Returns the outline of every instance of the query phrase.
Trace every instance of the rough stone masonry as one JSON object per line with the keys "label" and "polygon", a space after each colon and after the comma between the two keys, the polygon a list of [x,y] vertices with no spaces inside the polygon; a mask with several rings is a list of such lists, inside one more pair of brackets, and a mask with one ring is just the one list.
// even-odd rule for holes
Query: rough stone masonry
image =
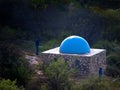
{"label": "rough stone masonry", "polygon": [[69,62],[70,67],[73,68],[77,68],[77,69],[76,75],[78,76],[82,76],[80,77],[84,76],[86,77],[89,76],[98,76],[99,74],[99,68],[102,68],[104,73],[105,69],[106,69],[106,50],[104,49],[90,49],[90,53],[84,54],[64,54],[59,52],[59,47],[45,51],[40,54],[41,59],[46,62],[50,62],[51,59],[54,59],[61,58]]}

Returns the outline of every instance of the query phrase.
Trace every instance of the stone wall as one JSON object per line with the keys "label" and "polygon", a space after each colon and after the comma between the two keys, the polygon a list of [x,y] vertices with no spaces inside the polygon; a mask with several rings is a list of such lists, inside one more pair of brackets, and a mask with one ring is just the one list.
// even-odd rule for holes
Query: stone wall
{"label": "stone wall", "polygon": [[77,68],[77,70],[76,75],[79,76],[88,76],[99,75],[98,72],[100,67],[104,68],[103,69],[104,72],[106,68],[106,52],[105,50],[97,54],[91,56],[73,55],[65,54],[61,54],[45,53],[41,53],[40,58],[41,56],[41,58],[45,63],[49,63],[51,60],[52,59],[56,59],[56,61],[58,57],[59,59],[59,57],[69,62],[70,67],[73,68]]}

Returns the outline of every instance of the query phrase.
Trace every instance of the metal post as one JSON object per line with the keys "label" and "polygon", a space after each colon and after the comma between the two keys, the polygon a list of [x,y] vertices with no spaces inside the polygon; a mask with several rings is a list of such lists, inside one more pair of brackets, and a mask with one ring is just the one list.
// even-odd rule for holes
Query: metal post
{"label": "metal post", "polygon": [[103,73],[103,71],[101,67],[99,69],[99,77],[102,77]]}
{"label": "metal post", "polygon": [[39,55],[39,47],[40,41],[38,37],[35,42],[36,48],[36,55]]}

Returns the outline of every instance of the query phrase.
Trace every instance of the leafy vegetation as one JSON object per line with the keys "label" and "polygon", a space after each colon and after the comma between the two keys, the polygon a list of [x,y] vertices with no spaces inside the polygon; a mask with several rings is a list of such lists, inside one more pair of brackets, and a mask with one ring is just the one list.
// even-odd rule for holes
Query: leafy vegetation
{"label": "leafy vegetation", "polygon": [[[31,31],[27,32],[28,31],[22,31],[21,29],[17,29],[9,27],[10,26],[4,26],[6,27],[2,27],[0,31],[0,41],[6,41],[4,40],[11,41],[13,44],[13,40],[14,41],[20,40],[18,41],[22,40],[20,41],[24,40],[28,40],[33,39],[34,35],[31,36],[32,32]],[[19,33],[18,34],[18,32],[19,32]]]}
{"label": "leafy vegetation", "polygon": [[115,78],[120,77],[120,66],[119,68],[120,64],[120,58],[119,54],[120,54],[119,52],[120,48],[120,44],[119,43],[115,41],[101,40],[102,41],[98,41],[94,46],[96,48],[105,48],[107,51],[107,66],[108,64],[106,71],[106,75],[113,77],[117,77]]}
{"label": "leafy vegetation", "polygon": [[[102,78],[96,77],[91,77],[87,79],[84,80],[80,79],[79,82],[74,81],[70,75],[71,72],[69,70],[68,64],[65,64],[67,63],[63,60],[59,58],[58,60],[53,60],[52,63],[45,65],[47,64],[42,64],[46,66],[43,66],[40,68],[45,71],[44,72],[45,74],[48,78],[48,83],[44,84],[41,84],[41,89],[39,90],[119,90],[120,86],[120,78],[117,77],[116,79],[105,77],[100,77]],[[111,63],[113,64],[112,61]],[[44,69],[42,68],[44,67]]]}
{"label": "leafy vegetation", "polygon": [[99,7],[91,7],[91,8],[94,12],[95,13],[99,13],[100,15],[110,19],[116,18],[114,19],[120,20],[120,9],[119,8],[117,9],[108,9],[110,8],[106,9],[102,9]]}
{"label": "leafy vegetation", "polygon": [[80,6],[84,7],[89,6],[98,6],[103,8],[107,8],[105,7],[110,8],[118,8],[119,6],[120,5],[118,0],[113,1],[115,0],[99,0],[101,1],[97,0],[49,0],[51,1],[45,0],[32,0],[33,3],[39,5],[39,6],[42,5],[47,5],[51,4],[58,5],[64,5],[72,3],[76,4],[77,2]]}
{"label": "leafy vegetation", "polygon": [[110,78],[103,77],[101,78],[95,77],[97,78],[91,77],[91,78],[87,80],[83,80],[85,81],[78,83],[80,84],[76,84],[75,83],[74,88],[73,90],[119,90],[120,87],[119,84],[120,86],[119,79],[116,81],[114,81]]}
{"label": "leafy vegetation", "polygon": [[[40,48],[39,48],[41,52],[42,52],[55,47],[58,47],[62,41],[63,40],[67,37],[73,34],[70,33],[72,32],[63,31],[65,32],[61,32],[58,36],[55,36],[57,37],[53,39],[53,38],[48,40],[41,43]],[[46,36],[46,38],[47,38],[47,37]]]}
{"label": "leafy vegetation", "polygon": [[[0,0],[0,56],[0,78],[11,79],[9,80],[4,80],[4,79],[0,81],[0,90],[24,90],[22,89],[21,89],[16,86],[16,82],[12,80],[16,80],[18,85],[24,85],[24,87],[29,80],[31,75],[29,65],[24,56],[23,52],[28,50],[30,49],[34,53],[35,48],[34,41],[37,35],[41,37],[41,42],[40,51],[42,51],[59,46],[61,41],[68,36],[75,34],[81,35],[82,35],[91,39],[94,41],[94,45],[90,45],[93,47],[98,48],[102,48],[106,49],[107,53],[107,64],[106,75],[117,79],[116,81],[112,81],[112,79],[104,78],[93,78],[89,80],[82,84],[77,84],[69,80],[71,79],[68,64],[64,61],[60,59],[56,61],[55,60],[54,61],[43,68],[45,74],[49,79],[47,84],[45,84],[41,85],[41,90],[77,90],[119,90],[120,86],[120,80],[119,82],[120,72],[120,36],[120,1],[118,0],[19,0],[21,1],[15,0]],[[52,15],[54,10],[56,10],[60,11],[57,9],[62,9],[66,10],[67,14],[70,14],[66,16],[69,17],[72,22],[67,24],[66,26],[65,24],[63,30],[60,28],[58,33],[58,30],[54,29],[55,26],[56,28],[56,22],[59,22],[58,18],[62,19],[56,15],[58,15],[58,14]],[[49,24],[53,26],[52,30],[50,29],[46,29],[47,25],[43,28],[36,28],[36,24],[41,27],[44,23],[42,22],[52,21],[54,19],[47,19],[48,15],[54,16],[55,20],[54,24]],[[84,19],[80,20],[81,15],[73,11],[77,9],[75,9],[71,12],[69,12],[68,8],[74,8],[74,7],[78,9],[78,8],[82,10],[83,9],[82,13]],[[90,30],[84,30],[83,25],[84,26],[86,27],[90,25],[93,29],[97,27],[95,23],[99,23],[100,25],[98,32],[96,29],[92,31],[88,28]],[[88,9],[88,14],[92,15],[93,18],[95,14],[95,18],[91,19],[91,17],[87,18],[84,17],[84,10]],[[27,13],[31,15],[30,16],[32,20],[32,24],[33,25],[29,24],[29,18],[28,19],[23,13]],[[68,24],[73,25],[75,23],[74,29],[69,28],[65,28],[67,27]],[[97,19],[99,21],[92,24],[91,24],[93,19]],[[45,18],[41,22],[42,18],[39,18],[42,13]],[[35,24],[33,31],[30,28],[28,28]],[[56,9],[52,9],[53,11],[53,12],[50,11],[49,10],[51,7]],[[21,19],[23,19],[22,24],[21,23],[17,23],[15,22],[20,22]],[[13,16],[16,16],[17,21],[14,20]],[[29,25],[24,28],[25,29],[21,28],[25,25]],[[76,27],[80,28],[77,32]],[[19,11],[17,17],[16,10],[17,11]],[[22,7],[22,9],[19,8],[20,4]],[[63,19],[66,14],[62,15]],[[95,38],[91,37],[96,34]],[[19,19],[19,15],[23,17]],[[90,35],[86,34],[90,31]],[[75,16],[78,14],[79,18]],[[64,14],[63,11],[60,14]],[[76,19],[74,22],[72,20]],[[99,33],[99,36],[97,34],[95,33]],[[32,14],[35,13],[35,16]],[[77,18],[71,17],[73,16]],[[84,31],[82,32],[82,28]],[[84,33],[80,34],[80,32]],[[33,7],[30,6],[34,6],[33,10]],[[92,13],[94,14],[89,14]],[[106,25],[101,25],[104,24]]]}
{"label": "leafy vegetation", "polygon": [[63,61],[60,57],[58,60],[53,59],[51,63],[47,64],[43,63],[44,67],[45,68],[41,70],[44,70],[45,75],[48,77],[48,87],[46,88],[49,88],[51,90],[65,90],[63,89],[68,90],[72,90],[72,84],[70,80],[70,76],[72,75],[73,70],[70,70],[68,63],[64,60]]}
{"label": "leafy vegetation", "polygon": [[9,43],[9,46],[5,44],[1,44],[0,47],[0,77],[3,78],[14,80],[17,80],[18,84],[21,85],[25,85],[30,78],[30,70],[28,65],[29,65],[27,60],[26,60],[21,56],[22,54],[19,49],[20,48],[16,48],[15,45],[10,45]]}
{"label": "leafy vegetation", "polygon": [[0,90],[24,90],[24,88],[23,87],[19,87],[16,85],[16,81],[12,81],[8,79],[7,80],[3,79],[1,80],[0,81]]}
{"label": "leafy vegetation", "polygon": [[93,7],[91,8],[94,13],[96,13],[105,18],[108,20],[110,20],[109,24],[111,24],[105,29],[107,30],[102,31],[102,35],[101,37],[102,39],[97,42],[94,46],[94,47],[101,48],[105,48],[107,51],[107,66],[108,64],[106,71],[106,75],[113,77],[120,77],[120,67],[119,69],[120,63],[119,64],[120,60],[119,62],[120,59],[119,54],[120,54],[119,52],[120,48],[120,36],[119,38],[120,34],[120,10],[118,9],[102,9],[98,7]]}

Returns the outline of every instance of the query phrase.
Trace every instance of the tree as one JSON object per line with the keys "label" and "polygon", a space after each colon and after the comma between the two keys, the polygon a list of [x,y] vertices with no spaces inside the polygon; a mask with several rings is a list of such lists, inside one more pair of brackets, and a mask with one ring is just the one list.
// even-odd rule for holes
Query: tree
{"label": "tree", "polygon": [[16,85],[16,81],[12,81],[8,79],[7,80],[3,79],[0,81],[0,90],[24,90],[24,88],[20,87],[19,89],[18,86]]}
{"label": "tree", "polygon": [[69,78],[70,80],[70,76],[71,70],[70,71],[69,67],[68,63],[64,60],[60,58],[59,57],[57,61],[53,60],[52,61],[50,64],[45,66],[45,70],[44,71],[47,76],[49,80],[49,82],[48,86],[49,86],[51,90],[71,90],[72,88],[72,83],[71,85]]}
{"label": "tree", "polygon": [[5,78],[8,79],[13,80],[17,79],[17,83],[20,85],[25,85],[29,79],[30,77],[30,70],[28,65],[29,65],[27,60],[22,57],[21,52],[18,47],[17,47],[14,45],[9,45],[11,44],[6,45],[6,43],[4,44],[0,44],[0,76],[1,78]]}

